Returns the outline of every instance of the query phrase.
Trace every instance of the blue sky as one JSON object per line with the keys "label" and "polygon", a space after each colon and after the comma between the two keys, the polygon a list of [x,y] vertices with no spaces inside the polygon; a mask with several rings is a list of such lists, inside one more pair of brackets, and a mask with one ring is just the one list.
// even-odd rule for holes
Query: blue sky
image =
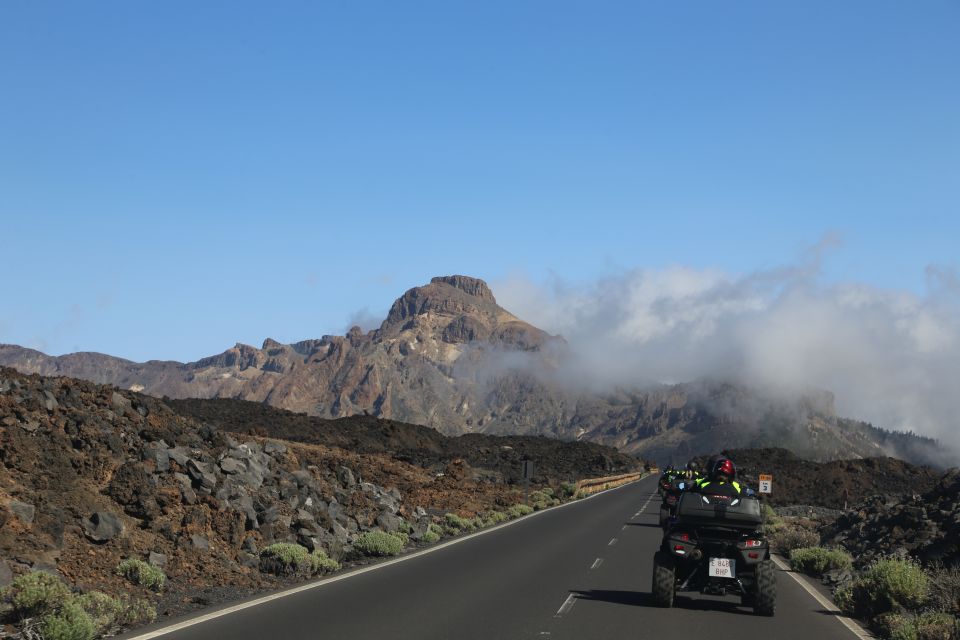
{"label": "blue sky", "polygon": [[957,268],[960,230],[960,4],[953,2],[524,2],[208,2],[9,2],[0,5],[0,228],[0,339],[57,354],[88,349],[135,359],[198,359],[241,341],[258,344],[267,336],[288,342],[343,331],[357,314],[379,316],[402,291],[445,273],[467,273],[495,282],[515,277],[585,283],[634,269],[714,269],[738,276],[791,263],[826,236],[841,238],[823,264],[822,279],[925,294],[925,267]]}

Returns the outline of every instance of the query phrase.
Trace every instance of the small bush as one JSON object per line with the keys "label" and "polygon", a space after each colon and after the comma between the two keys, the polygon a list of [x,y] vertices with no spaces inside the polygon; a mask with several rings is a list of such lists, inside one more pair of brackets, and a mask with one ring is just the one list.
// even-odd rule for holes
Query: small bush
{"label": "small bush", "polygon": [[536,510],[540,510],[556,505],[559,501],[554,498],[552,490],[548,488],[543,490],[535,491],[530,494],[530,501],[535,511]]}
{"label": "small bush", "polygon": [[445,521],[448,528],[459,532],[472,531],[476,528],[473,521],[463,518],[454,513],[447,513],[445,516]]}
{"label": "small bush", "polygon": [[14,613],[23,618],[37,616],[57,608],[70,594],[70,589],[60,578],[44,572],[33,572],[18,577],[6,588],[2,591],[3,599],[10,602],[13,607]]}
{"label": "small bush", "polygon": [[321,573],[327,573],[334,572],[340,569],[340,565],[336,560],[330,559],[323,550],[317,549],[310,554],[311,571],[316,574]]}
{"label": "small bush", "polygon": [[114,625],[121,616],[125,606],[120,600],[109,595],[98,591],[92,591],[76,597],[75,601],[90,617],[98,634]]}
{"label": "small bush", "polygon": [[158,591],[163,587],[166,577],[161,569],[142,560],[134,558],[128,558],[120,563],[117,567],[116,572],[131,581],[139,585]]}
{"label": "small bush", "polygon": [[570,482],[562,482],[559,486],[557,493],[557,497],[564,499],[570,498],[574,497],[577,491],[577,487],[576,483]]}
{"label": "small bush", "polygon": [[852,557],[844,551],[836,549],[826,549],[819,547],[804,547],[795,549],[790,552],[790,558],[791,566],[794,570],[818,576],[828,571],[852,568]]}
{"label": "small bush", "polygon": [[486,518],[487,526],[493,526],[504,522],[509,520],[509,516],[505,513],[501,511],[493,511],[488,514]]}
{"label": "small bush", "polygon": [[75,598],[69,598],[61,604],[58,612],[45,615],[40,626],[44,640],[91,640],[95,637],[97,630],[92,618]]}
{"label": "small bush", "polygon": [[413,525],[409,521],[401,519],[399,527],[399,531],[403,533],[410,534],[413,532]]}
{"label": "small bush", "polygon": [[400,531],[389,534],[392,535],[401,541],[402,547],[406,547],[409,543],[410,536],[407,533]]}
{"label": "small bush", "polygon": [[531,513],[535,510],[533,508],[525,504],[515,504],[508,508],[507,513],[511,519],[519,518],[520,517]]}
{"label": "small bush", "polygon": [[370,531],[361,534],[355,539],[353,545],[355,550],[363,555],[370,556],[391,556],[398,555],[402,550],[404,545],[401,539],[398,537],[382,531]]}
{"label": "small bush", "polygon": [[952,567],[948,568],[939,563],[931,566],[928,571],[930,585],[929,596],[929,604],[933,610],[951,614],[955,616],[960,615],[960,567]]}
{"label": "small bush", "polygon": [[951,640],[956,637],[957,630],[957,619],[951,615],[940,612],[926,612],[919,615],[891,612],[879,616],[872,621],[872,626],[882,638],[893,640]]}
{"label": "small bush", "polygon": [[769,543],[774,550],[783,553],[789,553],[798,548],[819,546],[820,538],[818,534],[805,528],[797,526],[786,525],[772,533],[768,535]]}
{"label": "small bush", "polygon": [[422,538],[425,543],[432,544],[438,541],[442,537],[443,530],[440,526],[434,523],[431,523]]}
{"label": "small bush", "polygon": [[276,575],[290,575],[311,573],[313,565],[308,549],[302,545],[290,543],[275,543],[263,549],[260,554],[260,567],[262,571]]}
{"label": "small bush", "polygon": [[138,599],[125,599],[121,600],[121,607],[116,620],[117,624],[124,626],[136,626],[148,624],[154,621],[157,616],[156,610],[152,604],[147,600],[136,598]]}
{"label": "small bush", "polygon": [[838,604],[844,611],[860,617],[871,618],[889,612],[898,613],[904,610],[918,609],[926,601],[929,587],[928,579],[921,568],[913,561],[898,559],[884,559],[876,562],[860,577],[847,587],[838,591],[836,598]]}

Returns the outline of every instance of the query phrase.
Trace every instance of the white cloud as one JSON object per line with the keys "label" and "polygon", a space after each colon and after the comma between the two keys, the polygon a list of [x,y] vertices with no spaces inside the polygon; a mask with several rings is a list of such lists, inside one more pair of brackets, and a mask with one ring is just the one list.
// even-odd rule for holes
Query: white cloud
{"label": "white cloud", "polygon": [[920,295],[854,283],[826,285],[820,276],[819,263],[824,246],[810,250],[807,261],[782,268],[738,276],[718,271],[678,267],[656,270],[638,269],[580,286],[553,280],[544,287],[518,275],[494,285],[499,303],[520,318],[569,340],[577,370],[574,378],[602,385],[687,381],[703,377],[723,378],[785,392],[825,389],[835,392],[840,415],[867,420],[886,428],[910,430],[949,442],[960,428],[960,281],[954,272],[938,268],[928,269],[929,293]]}

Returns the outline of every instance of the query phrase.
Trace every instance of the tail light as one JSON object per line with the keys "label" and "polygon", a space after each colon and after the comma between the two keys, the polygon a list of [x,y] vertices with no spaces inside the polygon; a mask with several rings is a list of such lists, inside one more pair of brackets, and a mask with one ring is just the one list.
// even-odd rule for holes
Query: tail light
{"label": "tail light", "polygon": [[681,540],[685,541],[689,541],[690,537],[688,533],[680,533],[675,536],[676,537]]}
{"label": "tail light", "polygon": [[744,548],[756,548],[764,546],[763,542],[759,540],[747,540],[742,543]]}
{"label": "tail light", "polygon": [[759,557],[759,553],[757,552],[750,552],[747,554],[750,559],[758,559]]}
{"label": "tail light", "polygon": [[681,555],[685,555],[686,551],[683,545],[674,545],[674,552]]}

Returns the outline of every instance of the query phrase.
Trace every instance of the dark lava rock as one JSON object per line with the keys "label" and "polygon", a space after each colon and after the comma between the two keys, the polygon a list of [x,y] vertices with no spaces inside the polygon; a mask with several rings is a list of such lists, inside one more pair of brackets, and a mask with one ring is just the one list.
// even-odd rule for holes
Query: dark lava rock
{"label": "dark lava rock", "polygon": [[98,543],[103,543],[113,539],[121,535],[124,530],[124,526],[119,517],[111,513],[105,512],[94,512],[90,517],[82,519],[81,524],[87,537],[92,541]]}

